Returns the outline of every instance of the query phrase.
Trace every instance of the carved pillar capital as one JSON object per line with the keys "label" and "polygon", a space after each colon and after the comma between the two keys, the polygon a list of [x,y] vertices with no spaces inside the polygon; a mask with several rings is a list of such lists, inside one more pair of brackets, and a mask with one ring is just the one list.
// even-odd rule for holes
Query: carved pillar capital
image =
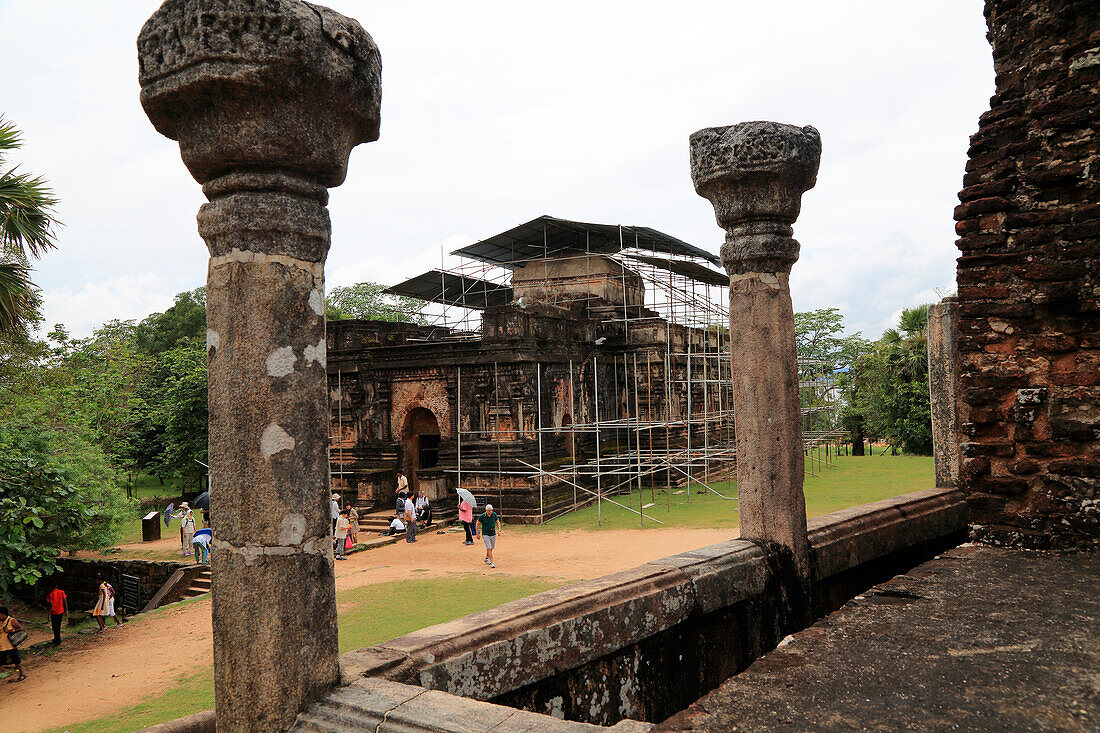
{"label": "carved pillar capital", "polygon": [[801,195],[815,185],[820,159],[821,143],[818,131],[811,126],[801,127],[766,121],[754,121],[696,131],[690,138],[691,171],[696,192],[713,203],[718,224],[726,231],[726,240],[721,250],[722,262],[731,276],[749,272],[788,273],[799,254],[799,243],[792,238],[792,226],[800,211]]}
{"label": "carved pillar capital", "polygon": [[379,134],[381,61],[376,44],[358,23],[324,7],[288,0],[168,0],[147,20],[138,39],[141,104],[157,130],[180,144],[181,157],[211,203],[200,209],[199,228],[214,257],[238,248],[321,263],[327,253],[330,229],[326,209],[327,189],[343,182],[351,149],[358,144],[376,140]]}

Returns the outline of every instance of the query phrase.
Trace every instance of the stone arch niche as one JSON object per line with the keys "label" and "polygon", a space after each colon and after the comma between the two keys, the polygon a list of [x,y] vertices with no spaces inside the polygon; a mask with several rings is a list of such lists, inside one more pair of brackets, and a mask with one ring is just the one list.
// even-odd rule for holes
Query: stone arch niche
{"label": "stone arch niche", "polygon": [[416,492],[419,488],[418,470],[439,467],[439,448],[441,437],[439,421],[433,411],[421,406],[412,409],[406,415],[401,431],[402,456],[401,461],[402,469],[409,481],[410,489]]}
{"label": "stone arch niche", "polygon": [[571,459],[576,459],[576,442],[572,427],[573,420],[569,412],[564,412],[560,422],[560,435],[567,452]]}

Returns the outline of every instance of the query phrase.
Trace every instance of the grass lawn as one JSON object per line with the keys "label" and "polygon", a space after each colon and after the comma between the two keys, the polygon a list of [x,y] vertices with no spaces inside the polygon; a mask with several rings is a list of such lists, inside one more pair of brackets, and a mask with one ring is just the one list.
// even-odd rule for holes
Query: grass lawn
{"label": "grass lawn", "polygon": [[[923,456],[876,456],[870,457],[839,457],[835,465],[815,466],[818,476],[806,476],[804,486],[808,516],[812,517],[918,490],[934,487],[933,458]],[[600,509],[593,505],[574,513],[567,514],[543,525],[513,527],[512,531],[541,532],[580,529],[588,530],[675,527],[736,528],[739,520],[736,503],[710,492],[699,494],[701,487],[695,485],[692,491],[669,495],[659,488],[653,497],[648,487],[641,491],[641,504],[655,503],[643,512],[664,525],[648,520],[639,521],[639,515],[605,501]],[[711,487],[725,496],[736,497],[736,482],[712,482]],[[640,494],[636,491],[629,496],[612,496],[614,500],[638,510]],[[601,514],[602,523],[596,517]]]}
{"label": "grass lawn", "polygon": [[137,499],[156,497],[171,497],[178,496],[184,492],[193,492],[197,490],[197,484],[193,481],[180,481],[176,479],[166,479],[163,486],[156,477],[136,473],[132,478],[133,496]]}
{"label": "grass lawn", "polygon": [[[538,578],[489,577],[464,575],[446,579],[412,580],[365,586],[338,594],[340,651],[344,652],[390,639],[427,626],[447,621],[556,587],[562,583]],[[213,707],[214,699],[212,665],[180,678],[174,686],[138,705],[119,711],[113,716],[53,730],[48,733],[129,733],[159,723]]]}

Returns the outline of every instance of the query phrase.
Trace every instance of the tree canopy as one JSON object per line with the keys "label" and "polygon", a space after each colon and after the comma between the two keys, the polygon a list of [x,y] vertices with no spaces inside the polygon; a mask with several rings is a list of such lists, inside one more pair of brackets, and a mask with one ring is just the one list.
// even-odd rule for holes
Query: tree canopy
{"label": "tree canopy", "polygon": [[902,311],[897,326],[886,331],[869,352],[860,357],[854,364],[849,385],[851,407],[847,416],[850,421],[855,421],[870,435],[884,438],[909,453],[926,455],[932,452],[931,414],[929,394],[926,333],[928,316],[928,305],[922,305]]}
{"label": "tree canopy", "polygon": [[392,295],[385,293],[386,285],[370,282],[363,282],[353,285],[333,288],[326,299],[326,313],[329,320],[358,319],[426,323],[425,318],[419,312],[424,302],[413,298]]}

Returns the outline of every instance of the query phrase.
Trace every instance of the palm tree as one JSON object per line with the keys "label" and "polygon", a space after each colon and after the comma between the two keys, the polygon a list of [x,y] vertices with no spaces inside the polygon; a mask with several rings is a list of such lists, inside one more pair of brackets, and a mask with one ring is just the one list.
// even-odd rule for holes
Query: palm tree
{"label": "palm tree", "polygon": [[927,347],[926,334],[928,319],[928,305],[922,305],[917,307],[904,309],[899,318],[898,327],[885,330],[880,340],[880,347],[888,362],[905,376],[914,379],[921,379],[927,372]]}
{"label": "palm tree", "polygon": [[0,116],[0,337],[23,332],[38,318],[38,300],[37,289],[30,279],[30,259],[39,257],[56,246],[54,228],[59,223],[52,213],[57,202],[43,177],[18,172],[18,166],[8,167],[4,154],[22,146],[19,130]]}

